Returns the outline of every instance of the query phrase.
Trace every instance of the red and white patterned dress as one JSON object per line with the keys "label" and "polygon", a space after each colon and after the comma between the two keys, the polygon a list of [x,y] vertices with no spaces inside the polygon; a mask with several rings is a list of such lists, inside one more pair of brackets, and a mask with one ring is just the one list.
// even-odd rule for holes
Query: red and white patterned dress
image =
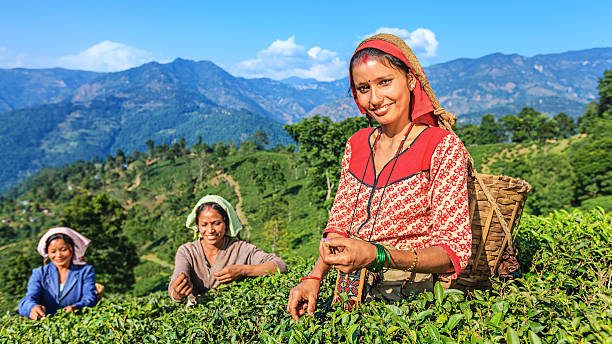
{"label": "red and white patterned dress", "polygon": [[392,246],[398,249],[420,249],[436,245],[444,249],[452,261],[455,272],[441,275],[455,279],[466,266],[471,253],[471,233],[467,189],[467,151],[457,136],[439,127],[428,127],[411,143],[410,147],[399,154],[397,162],[391,159],[376,178],[373,161],[373,154],[369,138],[377,133],[374,128],[361,129],[348,140],[342,162],[341,177],[329,220],[324,233],[332,232]]}

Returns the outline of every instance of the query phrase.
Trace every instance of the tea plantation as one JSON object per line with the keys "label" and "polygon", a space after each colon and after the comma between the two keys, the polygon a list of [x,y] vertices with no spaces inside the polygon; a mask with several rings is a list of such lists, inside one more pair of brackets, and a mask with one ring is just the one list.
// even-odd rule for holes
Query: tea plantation
{"label": "tea plantation", "polygon": [[544,217],[524,216],[517,238],[523,276],[509,281],[496,281],[492,290],[464,292],[444,289],[437,285],[434,293],[414,294],[411,299],[395,303],[372,302],[349,313],[330,303],[332,276],[327,276],[314,318],[304,318],[296,325],[285,311],[289,291],[309,270],[314,261],[289,260],[291,267],[289,274],[257,278],[226,286],[208,294],[204,302],[190,308],[173,303],[163,291],[137,298],[110,294],[95,308],[84,310],[81,314],[61,313],[37,322],[7,314],[0,319],[0,343],[201,343],[218,342],[237,343],[252,342],[275,343],[417,343],[612,343],[612,217],[599,210],[590,211],[558,212]]}

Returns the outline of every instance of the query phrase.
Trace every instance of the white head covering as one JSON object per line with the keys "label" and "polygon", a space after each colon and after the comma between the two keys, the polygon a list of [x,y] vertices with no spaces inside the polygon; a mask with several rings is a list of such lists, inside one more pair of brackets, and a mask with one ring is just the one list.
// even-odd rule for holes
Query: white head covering
{"label": "white head covering", "polygon": [[76,265],[85,265],[84,255],[91,240],[85,237],[71,228],[63,227],[57,227],[48,230],[41,238],[39,241],[37,249],[40,255],[46,258],[48,255],[45,251],[46,242],[51,235],[60,234],[64,234],[68,236],[73,240],[74,244],[74,250],[73,254],[72,263]]}
{"label": "white head covering", "polygon": [[199,206],[205,203],[215,203],[221,206],[225,210],[228,215],[229,219],[229,228],[226,228],[226,235],[233,237],[236,237],[240,231],[243,227],[243,226],[238,217],[235,210],[229,202],[223,198],[217,195],[207,195],[202,197],[193,208],[186,221],[186,227],[194,231],[194,237],[197,237],[198,228],[196,222],[196,212]]}

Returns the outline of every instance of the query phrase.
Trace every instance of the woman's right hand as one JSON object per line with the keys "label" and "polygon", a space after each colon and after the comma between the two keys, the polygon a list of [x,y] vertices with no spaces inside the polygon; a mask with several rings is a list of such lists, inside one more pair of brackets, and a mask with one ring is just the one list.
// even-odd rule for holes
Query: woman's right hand
{"label": "woman's right hand", "polygon": [[319,247],[319,254],[324,263],[335,268],[340,271],[346,273],[350,273],[359,269],[366,267],[372,263],[376,258],[377,251],[375,246],[365,241],[352,238],[337,237],[329,239],[323,239]]}
{"label": "woman's right hand", "polygon": [[46,315],[46,307],[41,305],[35,305],[32,309],[29,315],[29,318],[33,320],[37,320],[45,317]]}
{"label": "woman's right hand", "polygon": [[318,295],[320,291],[321,283],[319,280],[313,279],[305,279],[290,291],[288,304],[287,305],[287,310],[295,321],[298,322],[300,317],[306,313],[310,316],[313,316]]}
{"label": "woman's right hand", "polygon": [[172,285],[173,291],[171,297],[177,300],[182,300],[186,297],[191,293],[193,289],[193,285],[190,280],[188,276],[182,271],[177,277]]}

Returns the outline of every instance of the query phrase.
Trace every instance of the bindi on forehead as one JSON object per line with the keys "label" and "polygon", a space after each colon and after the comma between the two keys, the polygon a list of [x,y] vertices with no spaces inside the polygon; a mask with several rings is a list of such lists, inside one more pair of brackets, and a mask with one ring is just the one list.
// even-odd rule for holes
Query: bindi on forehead
{"label": "bindi on forehead", "polygon": [[367,64],[370,58],[369,55],[365,54],[361,57],[361,64]]}

